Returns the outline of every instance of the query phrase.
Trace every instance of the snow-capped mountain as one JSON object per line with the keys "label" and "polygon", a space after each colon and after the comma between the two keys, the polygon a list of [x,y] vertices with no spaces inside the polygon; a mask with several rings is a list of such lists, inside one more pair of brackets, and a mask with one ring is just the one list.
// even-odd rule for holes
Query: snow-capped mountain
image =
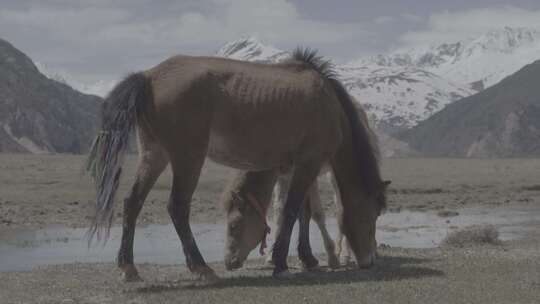
{"label": "snow-capped mountain", "polygon": [[[396,50],[388,54],[382,54],[358,59],[345,64],[335,66],[344,84],[355,98],[360,101],[377,122],[378,126],[390,131],[409,128],[426,119],[452,102],[480,91],[497,83],[505,77],[514,73],[522,67],[540,58],[540,32],[534,29],[506,27],[460,41],[430,46]],[[245,38],[225,44],[216,55],[237,59],[264,62],[275,62],[287,58],[289,53],[264,44],[254,38]]]}
{"label": "snow-capped mountain", "polygon": [[386,55],[378,55],[373,57],[360,59],[354,63],[358,66],[371,65],[389,67],[417,67],[438,75],[455,83],[468,84],[472,88],[478,91],[494,85],[507,76],[514,73],[524,66],[540,58],[540,31],[533,29],[503,27],[505,28],[490,31],[481,36],[473,37],[452,43],[446,43],[438,45],[398,50]]}
{"label": "snow-capped mountain", "polygon": [[411,127],[440,110],[449,103],[470,95],[475,92],[464,85],[457,84],[435,74],[422,69],[411,66],[400,67],[367,65],[363,66],[346,64],[337,67],[342,81],[351,95],[355,97],[374,118],[378,126],[390,132],[398,129]]}

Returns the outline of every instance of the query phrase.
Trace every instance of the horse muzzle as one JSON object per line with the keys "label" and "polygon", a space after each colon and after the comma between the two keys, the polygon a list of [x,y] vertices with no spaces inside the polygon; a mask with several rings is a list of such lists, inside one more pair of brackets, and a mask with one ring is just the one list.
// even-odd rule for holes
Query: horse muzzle
{"label": "horse muzzle", "polygon": [[363,269],[372,268],[370,267],[374,266],[377,254],[376,255],[376,250],[373,250],[373,251],[362,258],[357,258],[357,262],[358,268]]}
{"label": "horse muzzle", "polygon": [[243,261],[237,258],[226,258],[225,261],[225,266],[226,270],[230,271],[238,269],[242,267],[243,265]]}

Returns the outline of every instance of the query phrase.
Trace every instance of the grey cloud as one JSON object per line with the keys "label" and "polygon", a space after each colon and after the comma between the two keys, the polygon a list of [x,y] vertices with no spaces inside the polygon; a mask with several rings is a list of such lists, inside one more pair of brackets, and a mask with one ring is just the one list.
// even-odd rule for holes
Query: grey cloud
{"label": "grey cloud", "polygon": [[[344,61],[363,55],[379,52],[413,41],[427,41],[444,32],[460,33],[468,29],[455,27],[450,31],[444,28],[445,21],[441,11],[469,11],[478,6],[490,7],[491,0],[468,1],[460,0],[445,2],[426,0],[389,1],[355,0],[330,1],[324,0],[201,0],[92,0],[2,0],[0,11],[0,36],[50,68],[65,71],[83,82],[114,79],[128,72],[149,67],[175,53],[196,54],[211,54],[227,41],[249,35],[253,35],[279,48],[288,49],[300,44],[319,48],[322,54]],[[514,5],[519,5],[522,10],[540,9],[540,2],[532,0],[516,0]],[[461,22],[465,24],[468,19],[464,18]]]}

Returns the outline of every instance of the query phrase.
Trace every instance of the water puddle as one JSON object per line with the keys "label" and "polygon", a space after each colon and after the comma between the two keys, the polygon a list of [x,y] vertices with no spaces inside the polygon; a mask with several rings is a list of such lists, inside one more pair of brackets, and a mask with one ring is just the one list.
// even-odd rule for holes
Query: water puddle
{"label": "water puddle", "polygon": [[[529,223],[540,223],[540,207],[522,207],[524,208],[468,209],[459,210],[459,216],[441,217],[434,212],[418,212],[404,211],[397,213],[386,213],[378,220],[377,241],[394,247],[423,248],[436,247],[447,234],[453,230],[472,225],[495,225],[500,233],[500,238],[505,240],[518,238],[526,233],[528,229],[532,229]],[[119,246],[121,231],[118,226],[111,230],[111,237],[105,246],[94,246],[88,249],[85,237],[85,229],[52,228],[34,231],[22,231],[5,235],[0,234],[0,271],[14,271],[29,270],[38,266],[73,263],[108,262],[114,261]],[[185,262],[179,240],[172,225],[151,225],[137,229],[134,248],[135,263],[179,264]],[[208,262],[223,261],[225,224],[193,224],[192,228],[201,251]],[[313,224],[311,228],[311,238],[313,250],[317,252],[323,252],[322,240],[317,227]],[[336,219],[329,219],[328,226],[330,233],[335,236],[337,231]],[[257,257],[259,253],[255,249],[250,257]],[[294,252],[293,245],[290,252]]]}

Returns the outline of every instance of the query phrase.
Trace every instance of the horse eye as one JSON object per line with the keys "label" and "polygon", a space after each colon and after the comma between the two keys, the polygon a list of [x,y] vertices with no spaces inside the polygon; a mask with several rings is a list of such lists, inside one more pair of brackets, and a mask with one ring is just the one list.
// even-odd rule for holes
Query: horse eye
{"label": "horse eye", "polygon": [[244,213],[245,209],[245,205],[243,201],[239,196],[235,195],[234,200],[233,198],[233,203],[234,205],[241,214]]}
{"label": "horse eye", "polygon": [[238,211],[242,214],[244,214],[246,210],[246,206],[243,204],[239,204],[237,205],[238,207]]}

